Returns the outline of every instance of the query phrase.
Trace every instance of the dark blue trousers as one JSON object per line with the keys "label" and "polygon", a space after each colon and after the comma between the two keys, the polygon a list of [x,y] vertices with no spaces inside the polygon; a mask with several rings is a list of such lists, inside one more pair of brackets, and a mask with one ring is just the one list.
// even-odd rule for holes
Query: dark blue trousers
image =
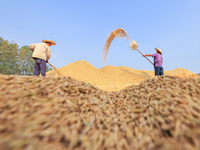
{"label": "dark blue trousers", "polygon": [[155,68],[155,76],[159,76],[164,75],[163,71],[163,67],[157,66],[153,67]]}
{"label": "dark blue trousers", "polygon": [[34,71],[34,76],[37,76],[41,73],[42,76],[46,76],[46,61],[42,59],[36,58],[34,58],[35,62]]}

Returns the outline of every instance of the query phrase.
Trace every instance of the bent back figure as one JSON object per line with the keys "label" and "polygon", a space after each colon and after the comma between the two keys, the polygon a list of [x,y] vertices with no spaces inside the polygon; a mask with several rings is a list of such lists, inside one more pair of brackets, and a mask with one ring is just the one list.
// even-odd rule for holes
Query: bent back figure
{"label": "bent back figure", "polygon": [[46,64],[50,58],[51,54],[50,46],[52,45],[56,45],[56,43],[50,40],[42,40],[43,43],[38,43],[30,44],[29,47],[31,51],[32,49],[33,53],[32,57],[35,61],[34,72],[34,76],[38,76],[41,73],[42,76],[46,76]]}

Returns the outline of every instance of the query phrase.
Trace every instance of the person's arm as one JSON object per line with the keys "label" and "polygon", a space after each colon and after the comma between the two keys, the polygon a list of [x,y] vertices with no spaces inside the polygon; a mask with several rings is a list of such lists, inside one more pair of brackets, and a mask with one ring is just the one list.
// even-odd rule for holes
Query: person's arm
{"label": "person's arm", "polygon": [[51,54],[51,50],[49,49],[47,49],[47,58],[46,62],[48,63],[48,61],[50,58]]}
{"label": "person's arm", "polygon": [[149,57],[153,55],[151,54],[146,54],[148,55],[143,55],[144,57],[148,56]]}
{"label": "person's arm", "polygon": [[34,52],[34,50],[37,45],[37,43],[33,44],[31,44],[29,45],[29,49]]}

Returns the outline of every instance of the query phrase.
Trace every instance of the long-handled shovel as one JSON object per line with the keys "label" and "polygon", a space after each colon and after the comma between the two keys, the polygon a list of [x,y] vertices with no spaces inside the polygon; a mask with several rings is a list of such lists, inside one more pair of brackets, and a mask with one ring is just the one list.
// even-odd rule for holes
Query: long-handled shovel
{"label": "long-handled shovel", "polygon": [[59,70],[48,62],[48,63],[56,72],[60,77],[65,77]]}
{"label": "long-handled shovel", "polygon": [[[138,47],[138,45],[136,41],[134,40],[132,40],[129,45],[130,48],[135,51],[136,49],[140,54],[144,55],[137,49]],[[146,56],[145,58],[153,65],[154,65]]]}

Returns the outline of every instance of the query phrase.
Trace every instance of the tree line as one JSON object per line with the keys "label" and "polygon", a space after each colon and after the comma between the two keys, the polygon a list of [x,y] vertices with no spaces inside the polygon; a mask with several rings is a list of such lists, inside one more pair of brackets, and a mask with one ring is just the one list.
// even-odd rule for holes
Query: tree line
{"label": "tree line", "polygon": [[[27,45],[20,48],[19,47],[16,42],[9,42],[1,37],[0,38],[0,74],[12,75],[16,74],[19,75],[23,75],[32,76],[34,71],[34,61],[32,58],[32,52],[28,47]],[[47,71],[53,70],[52,69],[48,64],[46,70]]]}

